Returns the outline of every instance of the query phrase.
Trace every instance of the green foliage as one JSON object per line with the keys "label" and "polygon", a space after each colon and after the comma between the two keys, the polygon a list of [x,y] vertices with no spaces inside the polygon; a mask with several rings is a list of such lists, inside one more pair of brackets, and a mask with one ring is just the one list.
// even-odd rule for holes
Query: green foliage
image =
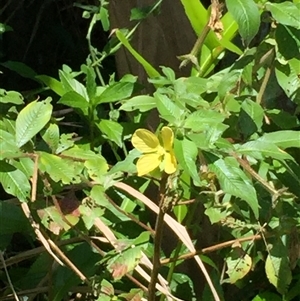
{"label": "green foliage", "polygon": [[[299,24],[300,6],[299,2],[226,0],[227,13],[219,20],[224,25],[223,36],[218,40],[214,27],[210,29],[199,50],[189,57],[194,66],[191,77],[177,78],[173,69],[164,66],[158,71],[133,48],[130,39],[136,28],[130,32],[120,29],[115,32],[119,44],[101,52],[92,47],[90,36],[98,20],[106,31],[109,27],[107,1],[99,1],[99,6],[77,6],[84,9],[84,18],[91,18],[87,36],[91,54],[78,72],[65,65],[58,72],[58,78],[36,74],[18,62],[5,62],[5,66],[40,84],[44,93],[32,100],[15,91],[0,90],[0,184],[8,196],[0,196],[0,251],[6,255],[1,262],[0,280],[7,286],[2,296],[9,295],[13,288],[21,295],[45,282],[52,288],[39,292],[42,300],[64,300],[74,293],[83,291],[90,300],[155,300],[156,289],[162,300],[202,300],[195,292],[199,276],[202,272],[207,283],[203,291],[203,300],[236,300],[229,291],[236,286],[247,300],[290,300],[299,295],[299,262],[300,133],[299,129],[300,95],[300,46]],[[149,95],[139,95],[138,78],[129,74],[118,80],[112,74],[107,82],[103,80],[101,62],[116,51],[122,44],[146,71],[156,91]],[[142,178],[137,176],[136,160],[142,154],[130,144],[135,130],[147,127],[147,120],[154,110],[158,121],[150,140],[159,141],[153,146],[144,145],[143,153],[155,156],[160,166]],[[195,33],[200,34],[204,31],[211,13],[198,1],[181,1]],[[13,238],[17,233],[24,236],[29,244],[28,249],[14,257]],[[191,256],[196,262],[196,279],[180,271],[179,265]],[[195,254],[194,241],[202,242],[207,236],[218,237],[209,246]],[[133,19],[140,20],[157,10],[160,0],[153,7],[133,12]],[[172,158],[174,150],[177,171],[169,175],[164,172],[168,157]],[[267,26],[267,33],[259,42],[254,41],[260,27]],[[161,239],[165,222],[179,240],[173,238],[169,232]],[[29,257],[26,272],[15,263],[24,260]],[[157,214],[156,229],[149,217],[149,210]],[[261,13],[269,13],[268,24],[261,22]],[[223,56],[227,67],[214,68]],[[164,126],[169,128],[168,137],[160,137]],[[240,55],[231,62],[228,50]],[[245,49],[233,38],[239,34]],[[171,249],[159,248],[164,239]],[[208,274],[206,265],[212,268]]]}

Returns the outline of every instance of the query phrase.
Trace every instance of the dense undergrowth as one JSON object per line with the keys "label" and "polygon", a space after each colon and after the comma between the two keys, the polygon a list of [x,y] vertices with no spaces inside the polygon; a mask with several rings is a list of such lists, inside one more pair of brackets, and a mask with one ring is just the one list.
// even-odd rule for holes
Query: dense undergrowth
{"label": "dense undergrowth", "polygon": [[[171,68],[163,65],[158,71],[132,47],[130,39],[139,24],[129,29],[114,29],[104,49],[96,49],[91,38],[95,25],[101,23],[105,32],[109,30],[107,2],[101,0],[97,6],[79,5],[88,24],[87,33],[88,57],[76,71],[65,63],[57,72],[57,77],[37,73],[22,63],[8,60],[1,64],[2,78],[9,69],[35,82],[38,87],[27,92],[0,87],[0,180],[3,190],[0,203],[0,300],[248,300],[257,301],[298,300],[300,293],[300,240],[299,236],[300,214],[300,123],[299,119],[300,97],[300,1],[282,1],[226,0],[223,6],[215,0],[207,11],[199,1],[181,0],[190,23],[199,38],[190,53],[181,56],[182,66],[193,65],[191,76],[179,79]],[[128,74],[119,79],[113,74],[105,75],[102,64],[121,47],[125,47],[138,61],[147,73],[156,92],[142,95],[138,77]],[[158,13],[160,0],[151,7],[132,11],[132,18],[140,22],[153,12]],[[155,129],[147,127],[147,118],[154,113],[158,121]],[[1,24],[2,37],[13,29],[7,24]]]}

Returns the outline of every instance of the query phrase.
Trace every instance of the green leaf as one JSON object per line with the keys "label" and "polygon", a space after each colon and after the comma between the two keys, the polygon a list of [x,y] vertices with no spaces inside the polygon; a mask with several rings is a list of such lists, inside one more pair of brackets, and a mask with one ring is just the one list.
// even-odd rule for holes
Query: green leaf
{"label": "green leaf", "polygon": [[155,92],[154,95],[156,102],[157,108],[161,117],[162,118],[171,123],[177,124],[180,123],[180,120],[183,116],[184,111],[177,106],[168,96]]}
{"label": "green leaf", "polygon": [[6,91],[2,89],[0,89],[0,103],[10,103],[18,105],[22,104],[24,103],[23,99],[24,100],[23,96],[19,93],[15,91]]}
{"label": "green leaf", "polygon": [[61,96],[65,93],[64,89],[61,82],[60,82],[56,79],[46,75],[38,75],[35,77],[41,81],[53,91],[58,95]]}
{"label": "green leaf", "polygon": [[279,148],[276,144],[271,142],[271,140],[266,140],[268,141],[257,139],[259,140],[248,142],[242,145],[239,145],[235,146],[236,151],[240,154],[248,155],[259,160],[262,160],[267,157],[271,157],[271,158],[279,160],[283,160],[288,159],[293,160],[293,157],[292,157],[287,153]]}
{"label": "green leaf", "polygon": [[23,173],[24,173],[28,180],[29,179],[32,177],[32,176],[34,172],[34,162],[31,158],[25,157],[17,159],[14,160],[11,160],[11,164]]}
{"label": "green leaf", "polygon": [[75,171],[75,166],[71,160],[69,160],[63,159],[55,155],[46,153],[44,152],[39,152],[39,167],[42,172],[44,172],[48,173],[52,180],[56,182],[60,181],[64,184],[68,184],[73,183],[77,181],[78,182],[79,180],[78,176]]}
{"label": "green leaf", "polygon": [[71,74],[61,70],[59,72],[59,76],[62,84],[63,90],[64,88],[65,93],[72,91],[76,92],[81,95],[84,99],[89,100],[85,86],[75,79],[73,77]]}
{"label": "green leaf", "polygon": [[239,116],[239,126],[243,134],[248,137],[250,136],[254,133],[260,130],[263,124],[264,112],[263,108],[257,103],[249,99],[246,99],[242,104],[241,106],[241,110]]}
{"label": "green leaf", "polygon": [[300,16],[300,7],[298,3],[298,5],[290,2],[286,1],[282,3],[275,3],[267,2],[265,6],[268,11],[270,11],[274,19],[279,23],[284,24],[282,25],[287,25],[300,29],[299,14]]}
{"label": "green leaf", "polygon": [[230,254],[226,259],[227,266],[228,268],[226,273],[227,273],[229,277],[230,283],[235,283],[239,280],[243,278],[250,272],[252,264],[252,260],[250,256],[246,253],[244,252],[242,248],[238,247],[234,247]]}
{"label": "green leaf", "polygon": [[205,215],[208,216],[209,219],[212,224],[218,223],[225,219],[228,213],[226,211],[222,210],[219,208],[214,207],[210,207],[205,210]]}
{"label": "green leaf", "polygon": [[292,147],[300,148],[300,131],[295,131],[288,130],[284,131],[279,131],[271,133],[266,133],[256,141],[260,141],[268,143],[272,143],[283,149],[287,148]]}
{"label": "green leaf", "polygon": [[[220,138],[223,133],[228,127],[229,126],[222,123],[215,123],[210,125],[204,124],[202,125],[203,129],[204,130],[198,133],[193,133],[187,134],[187,137],[191,139],[196,145],[199,149],[206,150],[210,150],[216,148],[215,144]],[[193,128],[194,132],[195,131],[197,130]],[[198,123],[199,128],[198,129],[200,128],[199,124]]]}
{"label": "green leaf", "polygon": [[146,95],[139,95],[124,101],[124,102],[119,109],[119,110],[123,110],[129,112],[136,110],[138,110],[141,112],[145,112],[150,110],[156,107],[156,102],[154,97]]}
{"label": "green leaf", "polygon": [[290,60],[289,59],[288,65],[282,65],[276,64],[275,71],[276,77],[278,81],[279,84],[284,91],[285,93],[290,99],[298,104],[300,104],[300,82],[299,78],[300,70],[300,60],[295,58]]}
{"label": "green leaf", "polygon": [[17,169],[13,166],[3,161],[0,161],[0,184],[1,182],[3,188],[7,193],[17,197],[21,202],[27,202],[30,196],[31,187],[28,179],[24,173]]}
{"label": "green leaf", "polygon": [[[96,263],[99,263],[99,254],[95,253],[89,245],[85,243],[83,243],[74,246],[74,247],[66,251],[65,250],[65,254],[70,260],[85,276],[89,278],[95,275],[98,268]],[[68,293],[71,289],[71,288],[81,284],[82,281],[80,279],[72,270],[60,265],[53,271],[52,280],[53,295],[51,299],[53,301],[60,301],[70,297],[68,297]]]}
{"label": "green leaf", "polygon": [[300,29],[296,29],[292,27],[281,25],[283,24],[278,24],[276,28],[275,35],[276,41],[278,46],[278,50],[281,55],[287,60],[289,60],[295,57],[298,57],[300,52]]}
{"label": "green leaf", "polygon": [[1,65],[15,72],[21,76],[32,80],[37,81],[35,77],[37,75],[35,71],[31,68],[25,64],[21,62],[15,61],[7,61],[5,62],[0,64]]}
{"label": "green leaf", "polygon": [[175,139],[174,144],[174,149],[176,158],[183,169],[185,171],[190,175],[193,180],[194,184],[197,186],[201,186],[201,183],[196,164],[196,159],[198,154],[198,150],[197,147],[194,142],[191,141],[185,138],[185,139],[181,140]]}
{"label": "green leaf", "polygon": [[46,130],[42,135],[43,140],[44,140],[53,152],[54,152],[57,150],[59,143],[59,128],[57,124],[50,124]]}
{"label": "green leaf", "polygon": [[178,205],[173,208],[173,213],[175,214],[176,218],[179,223],[182,223],[188,212],[188,206],[184,205]]}
{"label": "green leaf", "polygon": [[110,29],[109,14],[107,9],[102,6],[101,6],[99,14],[102,26],[104,31],[108,31]]}
{"label": "green leaf", "polygon": [[87,93],[89,97],[89,99],[91,102],[94,98],[95,97],[97,88],[96,83],[96,74],[94,68],[93,68],[90,66],[83,65],[81,68],[84,72],[86,75],[86,85]]}
{"label": "green leaf", "polygon": [[28,220],[25,216],[21,208],[18,204],[9,203],[7,202],[1,201],[0,204],[0,248],[1,250],[5,250],[10,243],[11,239],[15,233],[23,233],[26,235],[30,234],[33,232],[30,224]]}
{"label": "green leaf", "polygon": [[280,128],[283,130],[286,130],[299,127],[300,125],[300,120],[298,120],[297,116],[288,113],[288,112],[277,109],[273,109],[271,110],[267,110],[266,113],[268,117],[269,118]]}
{"label": "green leaf", "polygon": [[269,300],[276,301],[282,301],[282,298],[278,295],[269,291],[265,291],[261,293],[260,293],[254,297],[251,301],[271,301]]}
{"label": "green leaf", "polygon": [[108,103],[122,100],[127,98],[131,96],[134,87],[134,83],[130,82],[118,82],[106,88],[101,94],[101,95],[96,97],[95,102],[97,104],[104,103]]}
{"label": "green leaf", "polygon": [[102,156],[98,156],[98,158],[94,159],[88,159],[84,164],[84,165],[87,169],[89,177],[95,181],[99,183],[104,185],[104,184],[109,186],[110,185],[109,180],[111,180],[107,177],[105,177],[108,169],[108,165],[106,161]]}
{"label": "green leaf", "polygon": [[181,2],[184,7],[185,12],[196,34],[199,35],[205,26],[207,21],[208,21],[208,15],[207,11],[201,2],[197,0],[181,0]]}
{"label": "green leaf", "polygon": [[85,116],[88,112],[89,103],[86,98],[76,92],[72,91],[69,92],[65,93],[58,102],[58,103],[63,104],[67,106],[72,108],[76,108],[81,109]]}
{"label": "green leaf", "polygon": [[13,31],[13,28],[6,24],[0,23],[0,37],[4,32]]}
{"label": "green leaf", "polygon": [[123,161],[120,161],[118,162],[110,169],[109,174],[117,173],[120,172],[124,172],[132,174],[137,173],[136,166],[136,164],[134,164],[134,160],[140,157],[140,153],[138,150],[134,149],[132,150],[131,150]]}
{"label": "green leaf", "polygon": [[0,130],[0,146],[1,144],[0,151],[0,160],[9,158],[16,157],[22,154],[16,144],[14,135],[3,130]]}
{"label": "green leaf", "polygon": [[99,158],[101,155],[97,154],[90,150],[87,150],[79,147],[79,146],[75,146],[71,148],[62,152],[62,155],[68,157],[81,160],[87,160],[91,159],[91,160]]}
{"label": "green leaf", "polygon": [[70,133],[71,134],[62,134],[60,137],[58,148],[56,150],[56,154],[58,154],[66,150],[67,149],[71,148],[74,144],[74,142],[73,138],[74,134]]}
{"label": "green leaf", "polygon": [[253,184],[243,171],[240,169],[239,165],[234,158],[228,157],[224,159],[220,159],[210,164],[209,165],[209,169],[216,174],[220,184],[222,190],[226,193],[230,194],[239,198],[247,202],[250,207],[254,213],[255,217],[258,218],[259,212],[259,206],[257,196]]}
{"label": "green leaf", "polygon": [[226,5],[229,12],[233,17],[238,24],[239,28],[239,32],[247,47],[251,41],[258,32],[260,24],[260,14],[256,3],[252,0],[226,0]]}
{"label": "green leaf", "polygon": [[46,100],[42,101],[34,101],[29,104],[21,110],[17,117],[16,122],[16,143],[18,147],[20,147],[27,143],[30,139],[36,135],[49,121],[51,117],[52,111],[51,98],[47,98]]}
{"label": "green leaf", "polygon": [[160,77],[160,73],[148,62],[131,46],[128,40],[123,33],[119,30],[118,31],[117,29],[116,34],[117,37],[120,41],[134,57],[143,67],[150,78]]}
{"label": "green leaf", "polygon": [[144,3],[142,7],[134,7],[132,10],[131,8],[130,21],[138,20],[141,20],[146,18],[153,13],[155,15],[159,13],[159,11],[161,3],[164,0],[157,0],[159,1],[154,1],[152,5],[150,5],[144,6]]}
{"label": "green leaf", "polygon": [[122,137],[123,133],[123,129],[122,125],[114,121],[110,120],[106,120],[102,119],[99,124],[97,124],[98,127],[103,134],[110,140],[114,142],[120,147],[122,147],[123,141]]}
{"label": "green leaf", "polygon": [[208,127],[213,126],[215,125],[223,122],[225,118],[222,114],[218,112],[213,110],[204,109],[200,109],[188,115],[186,119],[184,124],[184,128],[192,129],[194,133],[195,132],[202,131],[208,129]]}
{"label": "green leaf", "polygon": [[289,285],[291,283],[292,277],[288,255],[286,247],[279,239],[273,245],[266,260],[265,267],[266,274],[268,279],[269,279],[270,283],[274,285],[279,293],[284,294],[286,293]]}
{"label": "green leaf", "polygon": [[118,218],[118,220],[124,221],[128,221],[131,219],[124,214],[120,214],[120,210],[119,212],[108,200],[105,194],[105,190],[102,186],[98,185],[94,185],[91,190],[91,192],[90,196],[97,206],[101,206],[99,207],[106,209],[104,210],[108,210]]}
{"label": "green leaf", "polygon": [[243,69],[234,69],[227,72],[223,72],[225,73],[222,78],[220,82],[217,87],[218,94],[220,99],[223,100],[229,94],[231,90],[235,90],[237,86],[237,85],[240,81],[242,74]]}

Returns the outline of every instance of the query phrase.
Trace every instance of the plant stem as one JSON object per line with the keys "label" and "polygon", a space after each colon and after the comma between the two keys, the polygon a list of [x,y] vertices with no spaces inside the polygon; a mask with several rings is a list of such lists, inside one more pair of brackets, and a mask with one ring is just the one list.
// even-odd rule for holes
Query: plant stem
{"label": "plant stem", "polygon": [[164,204],[166,197],[166,187],[168,176],[166,173],[163,173],[160,186],[159,203],[159,211],[157,217],[155,226],[154,247],[153,261],[153,265],[151,273],[151,279],[148,288],[148,301],[155,301],[156,295],[156,290],[155,288],[159,271],[160,265],[161,267],[160,260],[160,255],[161,245],[163,234],[164,218],[165,212],[164,208]]}
{"label": "plant stem", "polygon": [[202,46],[211,28],[209,26],[209,22],[207,22],[201,33],[197,39],[190,53],[185,55],[180,56],[179,58],[183,58],[183,60],[181,64],[180,63],[180,68],[184,67],[190,62],[194,63],[199,70],[200,72],[200,67],[199,63],[198,58],[200,54]]}

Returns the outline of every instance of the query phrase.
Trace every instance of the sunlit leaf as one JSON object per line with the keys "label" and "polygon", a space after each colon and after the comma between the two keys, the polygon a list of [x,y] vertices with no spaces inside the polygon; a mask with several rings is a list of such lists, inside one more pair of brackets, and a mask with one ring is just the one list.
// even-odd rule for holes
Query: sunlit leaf
{"label": "sunlit leaf", "polygon": [[3,161],[0,161],[0,182],[4,190],[9,194],[17,197],[21,202],[25,202],[29,200],[31,188],[29,181],[25,174],[15,167]]}
{"label": "sunlit leaf", "polygon": [[276,64],[275,72],[276,76],[277,79],[280,86],[291,100],[298,104],[300,104],[300,82],[299,78],[300,70],[300,60],[296,58],[292,58],[294,59],[289,60],[287,65],[282,65]]}
{"label": "sunlit leaf", "polygon": [[66,93],[65,93],[58,102],[58,103],[63,104],[67,106],[72,108],[76,108],[81,109],[84,114],[87,115],[89,104],[86,98],[85,98],[81,95],[78,93],[74,91],[70,91]]}
{"label": "sunlit leaf", "polygon": [[242,145],[236,145],[236,150],[238,153],[248,155],[260,160],[262,160],[265,158],[269,157],[280,160],[290,159],[293,160],[293,158],[286,152],[280,149],[276,144],[271,142],[273,140],[267,140],[259,139],[255,141],[250,141]]}
{"label": "sunlit leaf", "polygon": [[200,177],[199,177],[196,165],[196,159],[198,154],[198,150],[194,142],[190,141],[191,140],[185,139],[181,140],[175,139],[174,144],[174,149],[176,157],[176,158],[181,166],[191,177],[192,178],[195,185],[200,186],[201,184]]}
{"label": "sunlit leaf", "polygon": [[53,123],[54,124],[50,124],[46,130],[42,135],[43,140],[44,140],[53,152],[55,152],[58,147],[59,141],[59,129],[58,125]]}
{"label": "sunlit leaf", "polygon": [[123,141],[122,137],[123,133],[123,129],[122,125],[116,122],[115,121],[102,119],[99,124],[97,124],[98,127],[104,136],[105,136],[110,140],[114,142],[120,147],[122,147]]}
{"label": "sunlit leaf", "polygon": [[64,88],[65,93],[72,91],[73,91],[80,95],[85,99],[87,100],[89,99],[88,96],[87,91],[84,85],[77,80],[69,73],[65,71],[60,70],[59,72],[59,76],[62,84],[63,90]]}
{"label": "sunlit leaf", "polygon": [[235,283],[239,280],[243,278],[250,272],[252,264],[252,260],[250,256],[246,253],[239,247],[234,247],[229,256],[226,260],[227,266],[228,268],[226,273],[227,273],[229,277],[230,283]]}
{"label": "sunlit leaf", "polygon": [[136,96],[125,101],[119,109],[119,110],[130,111],[138,110],[141,112],[145,112],[150,110],[156,107],[156,103],[155,99],[151,96],[145,95],[138,95],[140,96]]}
{"label": "sunlit leaf", "polygon": [[18,147],[20,147],[27,143],[30,139],[34,137],[49,121],[51,117],[52,111],[51,98],[47,98],[46,100],[42,101],[34,101],[29,104],[24,108],[20,112],[16,120],[16,142]]}
{"label": "sunlit leaf", "polygon": [[19,105],[24,103],[23,99],[24,100],[23,96],[19,93],[15,91],[6,91],[2,89],[0,89],[0,103],[10,103],[18,105]]}
{"label": "sunlit leaf", "polygon": [[296,130],[295,131],[288,130],[284,131],[278,131],[271,133],[266,133],[261,137],[257,140],[268,143],[272,143],[279,147],[284,149],[287,148],[293,147],[300,148],[300,132]]}
{"label": "sunlit leaf", "polygon": [[70,164],[71,160],[65,160],[55,155],[43,152],[39,152],[39,167],[43,172],[47,172],[49,175],[55,182],[62,181],[63,184],[69,184],[72,182],[78,181],[77,175],[75,171],[75,167],[74,164]]}
{"label": "sunlit leaf", "polygon": [[260,23],[260,14],[256,3],[252,0],[226,0],[226,5],[230,13],[238,24],[239,28],[239,32],[247,47],[251,41],[257,33],[259,29]]}
{"label": "sunlit leaf", "polygon": [[300,16],[300,3],[296,4],[291,2],[286,1],[282,3],[275,3],[267,2],[265,5],[266,9],[270,11],[272,15],[273,18],[279,23],[285,25],[293,26],[294,27],[300,29],[299,14]]}
{"label": "sunlit leaf", "polygon": [[96,104],[113,102],[125,99],[131,96],[134,87],[134,83],[130,82],[117,82],[110,86],[105,89],[100,95],[95,98],[95,102]]}
{"label": "sunlit leaf", "polygon": [[265,267],[266,274],[271,284],[275,286],[278,292],[282,294],[285,294],[292,279],[292,275],[291,273],[289,261],[286,248],[281,241],[277,240],[273,245],[266,260]]}
{"label": "sunlit leaf", "polygon": [[117,30],[116,33],[116,35],[119,40],[134,57],[143,67],[150,78],[160,77],[160,73],[148,62],[133,48],[128,40],[124,34],[119,30]]}
{"label": "sunlit leaf", "polygon": [[61,83],[56,79],[46,75],[39,75],[35,77],[40,80],[53,91],[57,94],[57,95],[62,96],[65,92]]}
{"label": "sunlit leaf", "polygon": [[246,175],[240,168],[235,159],[230,157],[226,157],[225,159],[220,159],[210,164],[209,165],[209,169],[216,174],[220,184],[221,188],[224,192],[240,198],[248,203],[254,214],[257,219],[258,215],[259,207],[256,192],[250,179]]}

